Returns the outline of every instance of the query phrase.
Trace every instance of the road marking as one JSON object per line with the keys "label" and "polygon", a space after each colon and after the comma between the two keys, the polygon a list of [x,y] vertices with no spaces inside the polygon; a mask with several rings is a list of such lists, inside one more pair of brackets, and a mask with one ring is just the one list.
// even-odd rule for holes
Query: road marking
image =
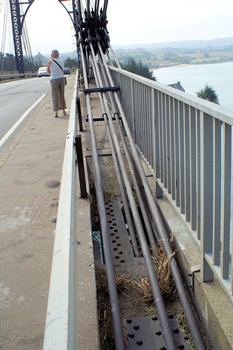
{"label": "road marking", "polygon": [[2,138],[0,141],[0,147],[2,147],[2,146],[8,139],[18,127],[29,114],[42,100],[46,95],[45,93],[43,94],[42,94],[40,98],[25,112],[23,114],[18,120],[8,131]]}

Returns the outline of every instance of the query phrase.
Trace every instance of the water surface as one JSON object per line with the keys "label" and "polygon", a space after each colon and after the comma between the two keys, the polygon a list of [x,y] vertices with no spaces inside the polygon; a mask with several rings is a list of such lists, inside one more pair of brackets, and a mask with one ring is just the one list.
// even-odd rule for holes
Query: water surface
{"label": "water surface", "polygon": [[218,97],[220,105],[229,111],[233,113],[233,62],[228,62],[226,63],[212,64],[200,65],[196,65],[178,66],[155,69],[154,74],[158,82],[166,84],[172,84],[180,81],[186,92],[192,94],[196,95],[197,92],[204,88],[207,84],[214,89]]}

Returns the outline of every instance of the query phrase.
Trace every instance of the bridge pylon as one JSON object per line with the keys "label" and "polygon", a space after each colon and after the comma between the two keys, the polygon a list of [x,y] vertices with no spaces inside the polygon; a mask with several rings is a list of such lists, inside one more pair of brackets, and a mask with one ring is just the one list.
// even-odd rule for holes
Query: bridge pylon
{"label": "bridge pylon", "polygon": [[[12,23],[12,29],[14,45],[15,52],[16,68],[19,73],[24,73],[25,71],[23,53],[22,40],[23,26],[26,14],[28,10],[34,1],[35,0],[9,0],[10,4],[11,17]],[[77,31],[76,7],[76,0],[58,0],[63,6],[67,11],[69,15],[74,26],[75,31]],[[63,1],[72,1],[72,10],[70,10],[64,5]]]}
{"label": "bridge pylon", "polygon": [[23,26],[24,20],[27,12],[29,8],[34,1],[35,0],[25,0],[21,1],[17,0],[9,0],[10,4],[11,17],[12,23],[12,29],[14,45],[15,53],[16,67],[19,73],[24,73],[25,71],[23,55],[22,40],[21,41]]}

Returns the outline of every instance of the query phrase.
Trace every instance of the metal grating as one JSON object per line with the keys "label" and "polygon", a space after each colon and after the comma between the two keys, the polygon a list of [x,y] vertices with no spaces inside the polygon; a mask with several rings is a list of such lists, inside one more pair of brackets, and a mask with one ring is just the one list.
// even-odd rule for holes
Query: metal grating
{"label": "metal grating", "polygon": [[119,201],[113,202],[109,202],[105,204],[108,222],[108,230],[110,237],[112,248],[112,253],[114,266],[121,266],[128,263],[132,263],[132,259],[134,256],[128,233],[123,217]]}
{"label": "metal grating", "polygon": [[[126,329],[128,338],[127,345],[127,350],[168,350],[165,343],[163,338],[162,331],[158,317],[156,316],[149,316],[128,318],[123,320],[124,325]],[[170,327],[174,336],[175,346],[176,344],[176,349],[181,349],[192,350],[189,344],[187,341],[188,337],[183,334],[178,323],[171,314],[168,317]]]}

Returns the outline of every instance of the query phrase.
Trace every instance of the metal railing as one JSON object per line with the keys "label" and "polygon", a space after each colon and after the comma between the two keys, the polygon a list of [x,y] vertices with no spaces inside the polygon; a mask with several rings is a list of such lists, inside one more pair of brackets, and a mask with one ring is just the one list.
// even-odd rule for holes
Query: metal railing
{"label": "metal railing", "polygon": [[0,72],[0,82],[3,82],[7,81],[23,79],[28,78],[37,77],[37,73],[35,72],[27,72],[23,73],[13,72]]}
{"label": "metal railing", "polygon": [[159,185],[163,190],[172,204],[179,208],[181,215],[189,225],[190,229],[200,246],[202,255],[201,270],[203,281],[212,281],[216,275],[226,290],[232,295],[233,291],[232,268],[231,262],[233,245],[232,238],[232,225],[233,213],[232,202],[232,134],[233,116],[221,107],[212,103],[190,95],[164,85],[111,66],[112,73],[116,84],[120,86],[121,100],[130,130],[134,140],[153,170]]}

